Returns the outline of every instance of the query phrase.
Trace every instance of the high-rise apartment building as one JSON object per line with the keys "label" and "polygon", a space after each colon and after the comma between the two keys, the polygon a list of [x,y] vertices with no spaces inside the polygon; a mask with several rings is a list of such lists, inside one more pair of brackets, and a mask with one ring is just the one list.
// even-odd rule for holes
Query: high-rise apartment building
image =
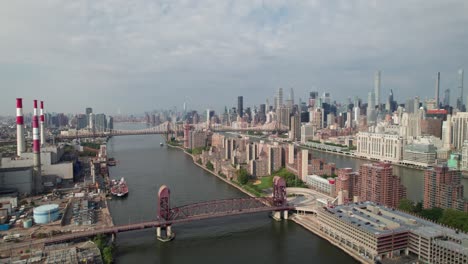
{"label": "high-rise apartment building", "polygon": [[461,172],[458,170],[451,170],[445,163],[426,170],[424,174],[424,196],[423,207],[429,209],[435,207],[446,209],[446,208],[450,208],[463,211],[467,211],[468,208],[467,203],[463,198],[463,186],[461,183]]}
{"label": "high-rise apartment building", "polygon": [[368,124],[371,124],[375,122],[376,121],[375,104],[375,93],[372,91],[368,93],[368,97],[367,116],[367,120]]}
{"label": "high-rise apartment building", "polygon": [[401,199],[406,197],[406,188],[402,185],[399,177],[394,175],[391,163],[387,163],[379,162],[381,163],[369,164],[364,164],[360,166],[359,173],[359,201],[371,201],[391,207],[397,207]]}
{"label": "high-rise apartment building", "polygon": [[460,92],[459,97],[457,100],[457,109],[459,109],[461,111],[465,111],[465,107],[463,101],[463,92],[464,86],[463,88],[464,70],[462,69],[461,68],[458,72],[459,78],[459,82],[458,86],[459,92]]}
{"label": "high-rise apartment building", "polygon": [[375,103],[374,101],[375,105],[373,105],[374,107],[377,106],[380,108],[381,100],[380,96],[381,94],[380,90],[381,88],[381,73],[382,72],[378,71],[375,73],[374,82],[374,83]]}
{"label": "high-rise apartment building", "polygon": [[339,169],[337,174],[336,181],[336,192],[343,191],[347,193],[347,194],[343,199],[345,203],[348,202],[352,202],[354,197],[355,196],[359,196],[359,175],[356,171],[355,173],[352,168],[342,168],[344,169]]}
{"label": "high-rise apartment building", "polygon": [[279,108],[282,106],[283,106],[283,89],[281,88],[279,88],[278,91],[276,98],[275,106],[277,110]]}

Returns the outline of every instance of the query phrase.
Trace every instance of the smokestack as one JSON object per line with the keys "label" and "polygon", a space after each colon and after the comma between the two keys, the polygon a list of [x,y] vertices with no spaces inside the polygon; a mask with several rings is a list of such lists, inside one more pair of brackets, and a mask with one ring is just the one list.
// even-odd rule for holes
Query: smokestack
{"label": "smokestack", "polygon": [[40,103],[40,145],[41,147],[45,145],[45,131],[44,133],[45,125],[44,108],[44,103],[42,100]]}
{"label": "smokestack", "polygon": [[440,72],[437,73],[436,86],[435,97],[436,105],[436,109],[439,109],[439,95],[440,79]]}
{"label": "smokestack", "polygon": [[25,145],[24,126],[24,122],[22,102],[22,98],[17,98],[16,101],[17,106],[16,111],[17,134],[17,156],[21,156],[21,154],[25,152]]}
{"label": "smokestack", "polygon": [[36,193],[40,192],[40,188],[42,184],[41,179],[41,171],[40,150],[40,143],[39,128],[38,113],[37,104],[37,100],[34,100],[34,111],[32,119],[33,135],[33,161],[34,179],[34,183],[35,191]]}

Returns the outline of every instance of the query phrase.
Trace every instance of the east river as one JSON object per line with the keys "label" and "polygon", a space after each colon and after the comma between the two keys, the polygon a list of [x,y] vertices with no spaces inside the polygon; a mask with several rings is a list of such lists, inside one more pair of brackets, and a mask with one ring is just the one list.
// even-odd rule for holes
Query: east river
{"label": "east river", "polygon": [[[116,242],[117,248],[116,262],[138,264],[147,263],[231,263],[235,264],[252,263],[357,263],[349,256],[329,243],[291,221],[276,222],[265,213],[223,218],[188,223],[172,226],[176,236],[174,241],[167,243],[161,243],[156,238],[154,229],[118,234]],[[157,191],[162,184],[166,184],[171,190],[172,205],[177,206],[201,201],[242,197],[247,196],[196,166],[188,155],[177,149],[158,146],[162,139],[159,135],[148,135],[144,136],[125,136],[112,138],[108,143],[109,156],[118,159],[118,164],[110,170],[111,178],[125,177],[129,187],[129,194],[127,198],[110,200],[109,206],[115,224],[120,224],[155,219],[157,204]]]}
{"label": "east river", "polygon": [[[157,240],[153,229],[118,234],[116,242],[117,248],[116,263],[162,263],[166,264],[177,263],[302,263],[358,263],[337,248],[291,221],[275,222],[265,213],[258,214],[222,218],[189,223],[173,226],[173,230],[176,234],[176,239],[168,243],[162,243]],[[164,139],[157,135],[113,137],[108,143],[109,156],[118,160],[118,164],[110,170],[111,178],[118,179],[124,176],[129,186],[129,194],[127,198],[110,200],[109,206],[115,224],[122,224],[152,220],[156,218],[157,200],[157,191],[163,183],[171,189],[171,205],[178,206],[202,201],[240,197],[246,197],[246,195],[196,166],[188,155],[179,150],[158,145]],[[408,188],[408,198],[417,201],[422,200],[423,190],[423,171],[400,167],[394,167],[394,174],[401,176],[403,184]],[[324,158],[327,162],[335,162],[338,168],[347,167],[356,168],[367,161],[315,151],[312,156]],[[117,124],[122,128],[143,128],[142,125]],[[467,179],[462,182],[467,186]]]}

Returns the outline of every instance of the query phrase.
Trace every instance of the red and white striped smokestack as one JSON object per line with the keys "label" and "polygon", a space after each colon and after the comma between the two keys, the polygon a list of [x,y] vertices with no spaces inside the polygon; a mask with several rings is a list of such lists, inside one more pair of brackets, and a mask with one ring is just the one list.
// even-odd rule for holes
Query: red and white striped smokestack
{"label": "red and white striped smokestack", "polygon": [[25,145],[24,126],[24,122],[22,102],[22,98],[17,98],[16,101],[17,106],[16,109],[16,113],[17,133],[17,156],[21,156],[21,154],[25,152]]}
{"label": "red and white striped smokestack", "polygon": [[40,103],[40,146],[44,146],[45,144],[45,130],[44,132],[45,126],[44,108],[44,103],[42,100]]}
{"label": "red and white striped smokestack", "polygon": [[39,183],[41,174],[40,150],[40,146],[39,125],[37,104],[37,100],[34,100],[34,111],[32,119],[33,135],[33,168],[36,176],[35,180],[36,184],[35,185],[36,189],[38,188],[41,183]]}

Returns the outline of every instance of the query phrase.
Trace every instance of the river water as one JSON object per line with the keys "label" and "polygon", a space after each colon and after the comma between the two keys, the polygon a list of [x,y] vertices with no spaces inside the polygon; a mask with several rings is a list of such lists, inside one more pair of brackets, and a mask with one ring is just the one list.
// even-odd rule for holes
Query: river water
{"label": "river water", "polygon": [[[250,263],[358,263],[345,253],[291,221],[277,222],[268,217],[267,212],[252,215],[236,216],[188,223],[172,226],[176,236],[174,242],[162,243],[157,240],[153,229],[118,234],[116,242],[117,248],[116,263],[161,263],[165,264],[178,263],[231,263],[235,264]],[[171,204],[177,206],[201,201],[242,197],[247,196],[196,166],[188,155],[179,150],[158,146],[163,140],[159,135],[146,135],[144,136],[125,136],[112,138],[108,143],[109,156],[118,159],[118,165],[110,169],[111,178],[119,179],[124,176],[129,186],[129,194],[127,198],[110,200],[109,205],[115,224],[121,224],[156,219],[157,191],[162,184],[166,184],[171,190]],[[116,128],[137,128],[138,125],[117,124]]]}

